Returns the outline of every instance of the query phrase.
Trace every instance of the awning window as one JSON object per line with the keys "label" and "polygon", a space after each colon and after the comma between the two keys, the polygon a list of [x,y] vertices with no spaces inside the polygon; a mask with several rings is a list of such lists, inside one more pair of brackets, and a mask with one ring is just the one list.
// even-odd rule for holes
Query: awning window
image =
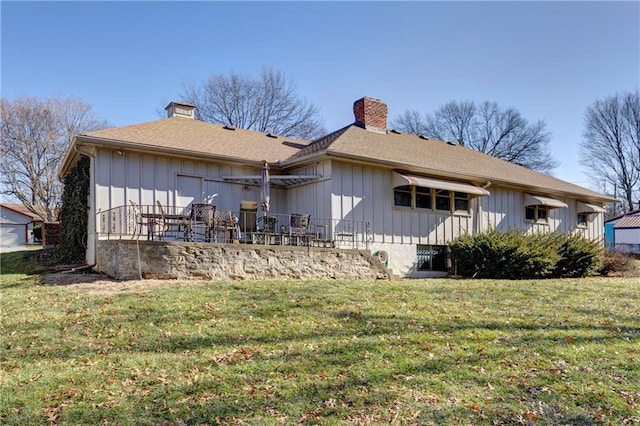
{"label": "awning window", "polygon": [[441,180],[412,175],[398,173],[394,171],[393,182],[393,187],[396,188],[400,186],[410,185],[415,186],[447,190],[458,192],[462,192],[478,196],[489,196],[490,192],[485,189],[469,184]]}
{"label": "awning window", "polygon": [[578,202],[577,205],[577,213],[605,213],[606,209],[596,205],[586,203]]}
{"label": "awning window", "polygon": [[540,195],[525,194],[525,206],[546,206],[550,208],[568,208],[567,204],[559,200],[550,197],[538,196]]}

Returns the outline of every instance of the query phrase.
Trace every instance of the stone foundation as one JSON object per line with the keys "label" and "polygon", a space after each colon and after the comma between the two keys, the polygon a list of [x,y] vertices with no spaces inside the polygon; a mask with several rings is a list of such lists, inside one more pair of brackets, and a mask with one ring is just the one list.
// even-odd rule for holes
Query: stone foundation
{"label": "stone foundation", "polygon": [[382,264],[369,251],[311,247],[281,246],[266,246],[242,244],[189,243],[177,242],[114,240],[98,240],[97,245],[97,261],[95,269],[117,279],[124,280],[139,279],[140,271],[143,278],[170,279],[248,280],[283,279],[338,279],[361,280],[390,279]]}

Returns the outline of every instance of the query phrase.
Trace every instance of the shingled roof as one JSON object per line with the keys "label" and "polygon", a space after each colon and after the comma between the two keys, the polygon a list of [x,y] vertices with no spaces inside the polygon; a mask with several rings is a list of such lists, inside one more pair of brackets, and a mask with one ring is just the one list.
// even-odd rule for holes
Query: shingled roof
{"label": "shingled roof", "polygon": [[354,124],[315,141],[308,146],[301,149],[282,165],[291,165],[311,160],[316,156],[321,155],[377,163],[429,175],[465,179],[479,183],[490,181],[494,184],[510,185],[550,193],[560,193],[584,197],[604,202],[616,200],[602,194],[497,158],[471,149],[439,140],[391,131],[385,133],[368,131]]}
{"label": "shingled roof", "polygon": [[[284,170],[313,162],[324,156],[354,160],[424,175],[461,180],[483,185],[490,181],[494,185],[517,187],[521,190],[551,195],[563,194],[593,202],[603,203],[616,201],[610,197],[588,189],[464,147],[433,139],[381,129],[374,131],[365,129],[368,116],[359,119],[356,113],[356,123],[349,125],[312,142],[226,126],[180,117],[173,117],[145,123],[97,131],[77,136],[73,144],[92,144],[110,146],[116,149],[157,152],[169,155],[179,155],[255,164],[259,164],[264,160]],[[61,167],[61,177],[72,167],[73,145]],[[364,97],[353,105],[363,101],[374,105],[382,101]]]}
{"label": "shingled roof", "polygon": [[309,141],[267,134],[259,132],[219,125],[178,117],[173,117],[145,123],[96,131],[78,136],[77,140],[81,142],[99,142],[116,147],[128,147],[133,149],[140,150],[148,149],[195,155],[203,157],[235,159],[246,161],[260,162],[265,160],[271,163],[288,158],[307,145]]}

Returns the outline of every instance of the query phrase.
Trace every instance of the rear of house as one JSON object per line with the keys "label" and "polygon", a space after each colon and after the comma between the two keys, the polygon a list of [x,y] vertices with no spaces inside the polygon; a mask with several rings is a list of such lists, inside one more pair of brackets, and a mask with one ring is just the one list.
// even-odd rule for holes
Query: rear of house
{"label": "rear of house", "polygon": [[[238,213],[243,202],[260,203],[261,167],[266,160],[271,172],[270,214],[285,216],[295,213],[309,214],[323,233],[333,241],[360,242],[398,275],[405,277],[443,276],[455,265],[455,259],[447,259],[447,245],[460,234],[481,232],[491,228],[502,230],[516,228],[531,232],[579,233],[593,240],[602,240],[604,204],[613,200],[609,197],[454,144],[387,129],[387,106],[377,99],[363,98],[354,103],[355,122],[314,141],[305,141],[207,123],[194,120],[193,106],[174,102],[167,107],[168,117],[162,120],[100,131],[76,137],[64,161],[61,177],[70,172],[81,155],[90,157],[89,234],[87,261],[94,264],[97,240],[109,234],[105,213],[132,203],[142,206],[154,206],[158,203],[179,213],[186,213],[193,203],[212,204],[218,209]],[[284,233],[291,224],[282,218],[278,224]]]}

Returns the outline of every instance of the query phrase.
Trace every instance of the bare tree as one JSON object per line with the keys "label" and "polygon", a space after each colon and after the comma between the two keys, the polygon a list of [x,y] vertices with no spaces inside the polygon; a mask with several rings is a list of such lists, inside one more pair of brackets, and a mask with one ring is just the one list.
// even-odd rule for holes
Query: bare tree
{"label": "bare tree", "polygon": [[0,190],[3,194],[16,198],[35,214],[49,221],[55,219],[55,212],[61,198],[62,184],[57,177],[58,169],[73,136],[80,133],[107,127],[107,122],[96,119],[91,106],[78,99],[72,97],[43,99],[24,97],[12,101],[1,99],[0,123],[1,137]]}
{"label": "bare tree", "polygon": [[625,210],[632,210],[636,202],[640,204],[640,99],[639,91],[616,95],[597,100],[585,110],[585,129],[581,146],[581,161],[592,178],[603,183],[603,187],[608,187],[614,189],[610,195],[624,197]]}
{"label": "bare tree", "polygon": [[415,110],[406,110],[404,113],[390,121],[390,127],[406,133],[417,135],[427,135],[427,126],[419,111]]}
{"label": "bare tree", "polygon": [[531,124],[514,108],[501,109],[497,103],[486,101],[478,105],[471,101],[451,101],[423,119],[414,111],[408,111],[392,122],[402,131],[414,134],[420,134],[447,141],[452,141],[475,150],[545,173],[550,173],[559,164],[551,155],[549,150],[550,134],[546,128],[546,124],[542,121]]}
{"label": "bare tree", "polygon": [[305,139],[312,139],[325,133],[317,106],[308,101],[297,96],[295,84],[281,72],[264,67],[258,79],[232,72],[228,75],[214,74],[201,84],[190,82],[183,84],[182,96],[184,100],[196,106],[198,118],[205,121],[268,133]]}

